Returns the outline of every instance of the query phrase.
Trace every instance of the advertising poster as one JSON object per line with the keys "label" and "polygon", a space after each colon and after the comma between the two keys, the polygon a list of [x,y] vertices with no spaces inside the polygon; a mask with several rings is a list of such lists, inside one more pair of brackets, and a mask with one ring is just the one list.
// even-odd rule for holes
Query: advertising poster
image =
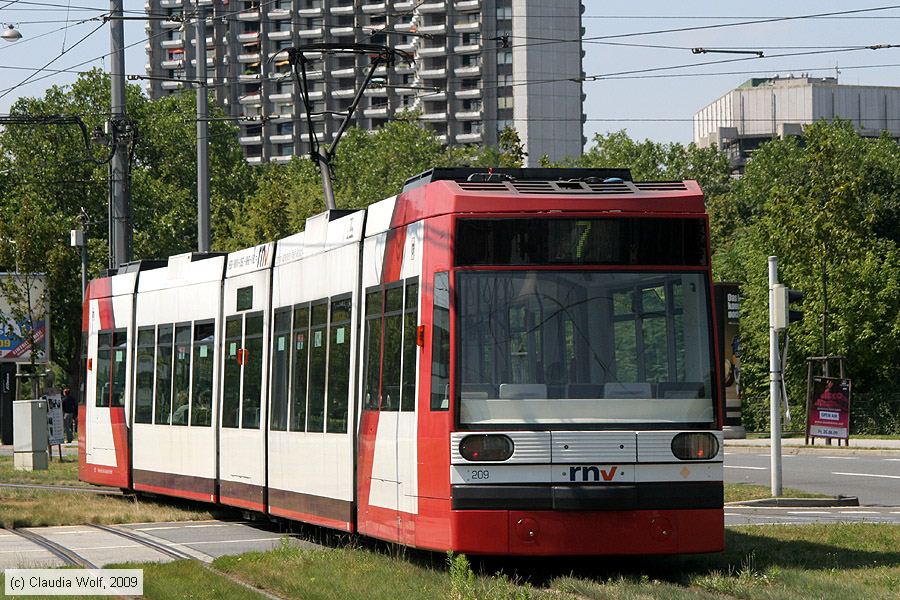
{"label": "advertising poster", "polygon": [[741,415],[740,374],[740,334],[739,330],[740,314],[740,289],[737,284],[727,283],[716,283],[714,287],[715,293],[720,350],[724,362],[723,367],[723,385],[722,394],[725,404],[725,427],[740,427],[742,423]]}
{"label": "advertising poster", "polygon": [[48,412],[48,446],[60,445],[64,443],[64,427],[61,395],[58,392],[44,396],[47,402]]}
{"label": "advertising poster", "polygon": [[[14,309],[9,298],[0,291],[0,362],[12,362],[27,363],[31,361],[32,347],[26,334],[28,321],[14,315],[28,314],[24,306],[19,305]],[[49,334],[43,299],[46,291],[45,279],[43,274],[34,274],[26,277],[11,273],[0,273],[0,277],[5,281],[11,281],[18,285],[24,286],[26,282],[30,283],[32,303],[31,307],[33,318],[33,341],[37,350],[35,358],[38,363],[46,363],[49,355]]]}
{"label": "advertising poster", "polygon": [[847,439],[849,435],[850,405],[851,380],[846,378],[814,377],[812,397],[808,410],[808,431],[810,436],[817,437]]}

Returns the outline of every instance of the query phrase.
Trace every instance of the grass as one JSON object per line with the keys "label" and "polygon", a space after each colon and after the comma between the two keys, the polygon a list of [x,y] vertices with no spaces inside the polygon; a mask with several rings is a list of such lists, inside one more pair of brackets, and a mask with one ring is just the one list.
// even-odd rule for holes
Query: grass
{"label": "grass", "polygon": [[844,600],[849,598],[896,599],[900,594],[900,526],[871,524],[830,524],[795,526],[750,526],[728,529],[726,540],[726,551],[719,556],[643,560],[639,565],[616,568],[606,576],[576,574],[553,579],[549,582],[550,588],[575,593],[584,598],[709,598],[736,597],[750,600],[775,598],[793,600],[813,598]]}
{"label": "grass", "polygon": [[537,589],[527,584],[521,584],[501,573],[488,576],[476,575],[465,555],[446,555],[391,548],[388,552],[350,547],[331,549],[308,549],[284,543],[273,551],[221,557],[213,562],[214,567],[279,596],[309,600],[330,600],[363,598],[375,600],[384,599],[424,600],[437,599],[469,600],[502,598],[512,600],[531,598],[558,597],[555,592]]}
{"label": "grass", "polygon": [[[221,516],[231,517],[235,513],[219,507],[169,498],[158,501],[130,496],[115,496],[76,492],[6,488],[0,488],[0,527],[25,527],[81,524],[86,523],[108,524],[163,521],[203,520]],[[16,471],[11,456],[0,456],[0,483],[12,483],[82,487],[94,487],[77,479],[77,457],[66,457],[66,462],[51,461],[48,471]]]}
{"label": "grass", "polygon": [[[762,499],[771,498],[771,488],[767,486],[753,484],[737,483],[724,483],[725,498],[725,502],[739,502]],[[781,497],[786,498],[827,498],[831,496],[825,494],[813,493],[791,488],[783,488]]]}
{"label": "grass", "polygon": [[[143,598],[181,600],[195,599],[200,600],[261,600],[262,596],[223,577],[205,568],[194,561],[183,560],[163,564],[153,563],[107,565],[107,568],[115,568],[130,569],[139,568],[144,571],[144,591]],[[4,591],[4,577],[0,572],[0,598],[6,598]],[[111,596],[78,596],[78,598],[88,598],[109,599]]]}
{"label": "grass", "polygon": [[4,527],[27,527],[82,524],[87,523],[109,524],[143,522],[200,520],[233,515],[207,505],[168,499],[164,502],[127,496],[116,496],[74,492],[68,493],[49,491],[0,488],[0,524]]}
{"label": "grass", "polygon": [[[216,558],[215,567],[283,597],[325,600],[363,598],[375,600],[397,598],[470,600],[568,598],[580,599],[696,599],[745,598],[749,600],[828,598],[843,600],[848,598],[887,599],[900,597],[900,526],[871,524],[826,524],[797,526],[749,526],[727,529],[725,553],[703,556],[480,561],[471,566],[464,556],[445,556],[408,551],[395,554],[348,547],[328,550],[311,550],[285,544],[275,551]],[[516,573],[529,573],[529,581],[517,580]]]}
{"label": "grass", "polygon": [[76,486],[81,487],[89,487],[91,485],[78,480],[78,467],[77,456],[64,456],[65,462],[60,463],[57,455],[49,464],[48,470],[26,471],[14,470],[12,456],[0,456],[0,483],[9,483]]}

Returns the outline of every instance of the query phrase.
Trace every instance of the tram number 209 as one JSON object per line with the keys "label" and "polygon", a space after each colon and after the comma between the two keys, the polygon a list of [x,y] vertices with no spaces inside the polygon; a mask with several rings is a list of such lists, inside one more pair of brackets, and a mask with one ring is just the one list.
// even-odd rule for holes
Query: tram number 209
{"label": "tram number 209", "polygon": [[470,471],[470,480],[486,480],[490,479],[490,471],[487,469],[474,469]]}

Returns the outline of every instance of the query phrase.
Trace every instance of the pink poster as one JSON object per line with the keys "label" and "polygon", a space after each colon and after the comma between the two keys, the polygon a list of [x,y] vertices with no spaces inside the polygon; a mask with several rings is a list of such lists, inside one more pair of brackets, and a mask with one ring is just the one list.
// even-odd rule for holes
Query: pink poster
{"label": "pink poster", "polygon": [[822,377],[814,377],[812,401],[808,408],[808,430],[810,436],[818,437],[847,439],[849,435],[850,401],[851,380],[847,379]]}

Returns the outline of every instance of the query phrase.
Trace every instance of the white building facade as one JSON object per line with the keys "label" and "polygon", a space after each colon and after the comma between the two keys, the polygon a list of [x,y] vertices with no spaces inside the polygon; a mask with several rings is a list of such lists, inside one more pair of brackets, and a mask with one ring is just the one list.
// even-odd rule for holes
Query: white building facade
{"label": "white building facade", "polygon": [[900,138],[900,87],[840,85],[836,78],[776,77],[749,80],[698,111],[693,118],[694,142],[704,148],[713,144],[730,154],[734,167],[741,170],[754,149],[771,138],[802,134],[802,127],[822,119],[829,121],[843,119],[852,122],[859,133],[867,137],[877,137],[885,131],[894,138]]}

